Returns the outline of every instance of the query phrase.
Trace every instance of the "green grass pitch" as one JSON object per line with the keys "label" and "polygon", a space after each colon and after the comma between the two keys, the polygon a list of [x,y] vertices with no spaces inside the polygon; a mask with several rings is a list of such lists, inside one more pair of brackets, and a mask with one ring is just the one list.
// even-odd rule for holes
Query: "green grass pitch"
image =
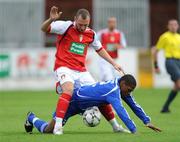
{"label": "green grass pitch", "polygon": [[[58,96],[52,91],[1,91],[0,94],[0,142],[65,142],[180,142],[180,97],[178,96],[174,101],[171,107],[171,114],[160,114],[160,110],[168,94],[169,90],[167,89],[137,89],[134,93],[136,100],[144,109],[147,114],[151,117],[153,124],[159,127],[163,130],[161,133],[157,133],[145,127],[141,121],[133,114],[129,108],[125,105],[131,117],[136,124],[138,132],[134,136],[133,134],[113,133],[110,125],[102,117],[100,125],[94,128],[89,128],[84,125],[80,116],[78,115],[69,119],[69,120],[64,128],[64,135],[60,136],[57,136],[49,134],[43,134],[39,133],[36,129],[33,130],[33,134],[26,134],[23,125],[25,120],[26,114],[29,110],[33,111],[40,118],[42,118],[47,121],[51,119],[51,115],[55,108]],[[122,125],[122,121],[118,119],[118,120]]]}

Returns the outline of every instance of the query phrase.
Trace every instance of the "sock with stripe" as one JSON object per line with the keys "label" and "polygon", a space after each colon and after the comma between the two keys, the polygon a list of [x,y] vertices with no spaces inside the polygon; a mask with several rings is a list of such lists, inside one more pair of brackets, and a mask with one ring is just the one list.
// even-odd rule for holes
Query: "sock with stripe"
{"label": "sock with stripe", "polygon": [[56,121],[55,128],[58,127],[62,127],[62,122],[64,117],[66,113],[71,99],[71,95],[64,93],[59,97],[59,98],[56,109]]}
{"label": "sock with stripe", "polygon": [[45,128],[47,127],[48,123],[47,122],[40,119],[34,115],[30,115],[28,119],[29,122],[32,123],[35,128],[37,128],[38,131],[42,133],[43,133]]}

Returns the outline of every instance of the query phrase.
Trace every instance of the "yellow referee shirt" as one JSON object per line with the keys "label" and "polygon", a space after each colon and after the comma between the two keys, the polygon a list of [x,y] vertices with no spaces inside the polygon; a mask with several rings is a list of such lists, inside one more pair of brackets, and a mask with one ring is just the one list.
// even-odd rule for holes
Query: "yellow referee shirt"
{"label": "yellow referee shirt", "polygon": [[158,41],[156,46],[158,50],[163,49],[164,49],[165,53],[165,57],[168,58],[173,58],[180,59],[180,34],[176,33],[173,33],[168,31],[161,35]]}

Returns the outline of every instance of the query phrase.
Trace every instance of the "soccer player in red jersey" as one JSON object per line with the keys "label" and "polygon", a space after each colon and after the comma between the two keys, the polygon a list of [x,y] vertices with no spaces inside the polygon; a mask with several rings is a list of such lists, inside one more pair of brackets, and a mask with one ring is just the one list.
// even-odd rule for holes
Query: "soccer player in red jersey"
{"label": "soccer player in red jersey", "polygon": [[[100,30],[97,34],[98,38],[101,42],[103,46],[112,58],[116,61],[118,57],[118,49],[126,47],[126,40],[123,32],[122,32],[117,29],[116,30],[117,23],[117,19],[114,17],[109,17],[107,21],[107,28]],[[117,76],[115,71],[111,65],[103,59],[101,58],[99,59],[100,77],[102,81],[112,80],[113,79]]]}
{"label": "soccer player in red jersey", "polygon": [[[50,11],[50,16],[47,20],[43,22],[41,29],[45,32],[53,33],[57,34],[57,38],[56,47],[57,49],[55,57],[56,57],[55,62],[54,70],[58,83],[57,88],[61,88],[62,92],[57,103],[56,116],[56,122],[54,128],[53,133],[59,135],[63,134],[62,121],[67,111],[72,95],[74,87],[81,85],[91,84],[95,82],[93,78],[91,77],[90,73],[86,71],[85,64],[85,60],[88,48],[90,47],[96,50],[99,55],[111,64],[118,72],[123,72],[122,68],[117,64],[113,60],[102,46],[100,42],[97,38],[96,34],[93,30],[88,27],[90,22],[90,16],[89,12],[85,9],[80,9],[78,10],[74,19],[74,22],[70,21],[58,21],[62,13],[63,12],[59,12],[57,7],[53,6]],[[107,105],[100,109],[100,110],[113,127],[114,130],[118,130],[118,123],[114,117],[114,113],[108,114],[109,110],[112,109],[111,106]]]}

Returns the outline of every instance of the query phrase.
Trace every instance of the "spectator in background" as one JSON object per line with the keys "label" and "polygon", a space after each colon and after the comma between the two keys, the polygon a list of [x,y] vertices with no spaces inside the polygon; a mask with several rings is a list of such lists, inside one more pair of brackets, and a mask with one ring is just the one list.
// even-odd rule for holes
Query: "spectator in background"
{"label": "spectator in background", "polygon": [[[117,24],[117,19],[114,17],[109,17],[107,21],[107,28],[101,30],[97,33],[98,37],[102,44],[105,49],[114,60],[116,61],[119,56],[118,55],[118,50],[122,48],[126,47],[126,40],[123,32],[122,32],[117,29],[116,30]],[[116,73],[114,69],[108,62],[101,58],[99,59],[100,77],[102,81],[105,81],[110,80],[115,78],[116,77]]]}
{"label": "spectator in background", "polygon": [[157,55],[159,51],[159,50],[163,49],[165,51],[165,55],[166,61],[165,63],[167,72],[168,72],[171,77],[171,79],[174,83],[174,87],[173,88],[170,92],[168,97],[161,111],[163,113],[165,113],[170,112],[169,107],[170,103],[173,101],[177,94],[180,89],[180,36],[177,32],[179,27],[178,21],[174,19],[172,19],[168,21],[168,31],[162,34],[159,39],[155,47],[152,48],[152,52],[154,60],[154,65],[155,71],[156,73],[160,73],[160,71],[157,60]]}
{"label": "spectator in background", "polygon": [[[89,12],[85,9],[79,9],[76,14],[73,22],[71,21],[61,21],[59,20],[62,13],[63,12],[59,12],[57,7],[53,6],[50,11],[50,16],[47,20],[43,22],[42,27],[41,26],[42,31],[47,32],[53,33],[58,35],[57,40],[57,49],[54,69],[58,84],[62,90],[61,95],[57,103],[56,116],[56,122],[54,128],[53,133],[59,135],[63,134],[63,130],[62,123],[64,117],[66,113],[72,96],[73,90],[75,87],[75,81],[82,85],[91,84],[95,82],[90,73],[86,70],[85,63],[86,54],[89,47],[93,48],[97,53],[100,56],[109,62],[114,68],[120,72],[123,69],[117,64],[116,64],[106,51],[102,47],[101,42],[97,39],[96,34],[93,30],[88,27],[90,22],[90,16]],[[113,114],[111,118],[107,113],[102,114],[106,117],[114,129],[120,128],[115,119]],[[111,106],[109,108],[106,104],[107,107],[103,108],[103,111],[110,109],[112,109]]]}

